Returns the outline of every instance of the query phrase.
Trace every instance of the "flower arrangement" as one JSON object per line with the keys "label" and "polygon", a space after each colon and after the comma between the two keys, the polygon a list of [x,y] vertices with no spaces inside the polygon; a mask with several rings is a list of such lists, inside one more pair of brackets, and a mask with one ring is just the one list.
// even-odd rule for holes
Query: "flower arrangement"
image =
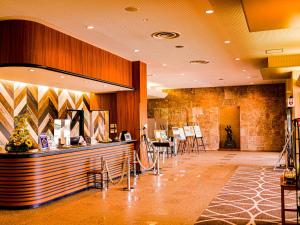
{"label": "flower arrangement", "polygon": [[11,136],[10,137],[9,142],[5,147],[8,152],[25,152],[35,147],[33,141],[30,136],[29,133],[27,126],[27,120],[29,116],[28,114],[23,114],[18,116],[14,117],[15,128]]}

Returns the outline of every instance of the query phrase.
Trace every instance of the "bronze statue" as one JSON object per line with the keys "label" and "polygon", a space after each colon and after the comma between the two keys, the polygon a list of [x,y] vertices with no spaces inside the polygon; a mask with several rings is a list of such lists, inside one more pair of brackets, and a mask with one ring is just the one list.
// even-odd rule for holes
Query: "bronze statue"
{"label": "bronze statue", "polygon": [[224,148],[236,148],[236,144],[234,140],[233,139],[233,134],[232,129],[230,125],[227,125],[225,128],[225,130],[227,134],[226,139],[224,144]]}

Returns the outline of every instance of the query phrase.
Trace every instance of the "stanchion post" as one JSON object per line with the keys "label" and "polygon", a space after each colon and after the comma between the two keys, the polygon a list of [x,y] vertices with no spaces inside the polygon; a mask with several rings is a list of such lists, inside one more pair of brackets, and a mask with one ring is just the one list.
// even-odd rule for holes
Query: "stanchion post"
{"label": "stanchion post", "polygon": [[130,158],[128,155],[127,164],[127,187],[123,189],[126,191],[130,191],[135,188],[131,187],[130,174]]}
{"label": "stanchion post", "polygon": [[157,148],[157,169],[156,173],[157,171],[156,175],[160,175],[160,167],[159,169],[160,165],[160,160],[159,151]]}
{"label": "stanchion post", "polygon": [[134,148],[133,161],[133,173],[134,177],[137,177],[136,166],[136,155],[137,153],[135,149]]}

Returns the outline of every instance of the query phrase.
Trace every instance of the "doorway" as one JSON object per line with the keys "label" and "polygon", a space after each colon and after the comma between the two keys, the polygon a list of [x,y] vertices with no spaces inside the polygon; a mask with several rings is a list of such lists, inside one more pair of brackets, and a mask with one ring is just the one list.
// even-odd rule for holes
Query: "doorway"
{"label": "doorway", "polygon": [[[220,108],[220,145],[220,149],[225,149],[224,146],[226,140],[227,134],[225,130],[225,128],[229,125],[232,129],[233,139],[237,147],[231,150],[238,150],[240,149],[240,107],[234,106],[227,106],[225,107]],[[226,150],[230,150],[231,149],[226,148]]]}

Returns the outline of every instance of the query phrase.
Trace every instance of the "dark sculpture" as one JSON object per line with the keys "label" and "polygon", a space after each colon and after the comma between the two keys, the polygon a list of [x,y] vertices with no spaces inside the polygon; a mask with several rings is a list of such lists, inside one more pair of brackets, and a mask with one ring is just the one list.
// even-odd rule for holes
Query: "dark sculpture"
{"label": "dark sculpture", "polygon": [[233,134],[232,129],[230,125],[227,125],[225,129],[225,130],[227,134],[226,139],[224,144],[224,148],[236,148],[236,144],[234,140],[233,139]]}

